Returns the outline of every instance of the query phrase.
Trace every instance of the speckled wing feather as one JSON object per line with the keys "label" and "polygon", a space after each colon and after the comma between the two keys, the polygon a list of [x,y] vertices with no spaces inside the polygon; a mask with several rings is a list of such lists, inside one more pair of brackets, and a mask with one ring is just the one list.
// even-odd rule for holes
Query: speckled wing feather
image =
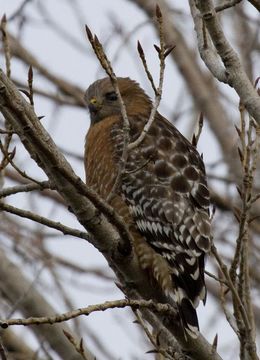
{"label": "speckled wing feather", "polygon": [[[210,223],[208,212],[209,204],[209,192],[207,188],[204,165],[200,156],[195,148],[180,134],[178,130],[163,117],[157,113],[153,124],[141,145],[129,153],[126,168],[126,172],[122,180],[122,191],[138,228],[152,247],[167,260],[171,272],[173,289],[172,294],[180,309],[183,325],[192,331],[199,327],[195,310],[201,298],[205,302],[206,296],[204,281],[204,254],[209,251],[211,242]],[[137,138],[145,125],[146,119],[141,117],[129,118],[131,127],[131,142]],[[117,154],[119,154],[122,144],[122,131],[119,127],[115,126],[110,134],[117,145]]]}

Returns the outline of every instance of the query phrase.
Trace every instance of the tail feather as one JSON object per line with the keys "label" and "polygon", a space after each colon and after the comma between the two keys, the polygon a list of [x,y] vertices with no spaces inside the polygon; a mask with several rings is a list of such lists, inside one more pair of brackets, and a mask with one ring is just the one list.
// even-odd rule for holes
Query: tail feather
{"label": "tail feather", "polygon": [[181,321],[184,331],[193,338],[197,338],[199,331],[199,325],[196,311],[193,306],[191,302],[187,298],[183,298],[179,304],[178,303],[178,308]]}
{"label": "tail feather", "polygon": [[175,271],[172,274],[172,281],[173,289],[172,296],[178,308],[181,324],[184,330],[185,335],[189,335],[194,338],[198,337],[199,327],[196,309],[201,299],[205,303],[206,298],[206,290],[204,280],[204,256],[203,254],[197,258],[191,259],[187,258],[182,254],[178,254],[177,261],[172,262]]}

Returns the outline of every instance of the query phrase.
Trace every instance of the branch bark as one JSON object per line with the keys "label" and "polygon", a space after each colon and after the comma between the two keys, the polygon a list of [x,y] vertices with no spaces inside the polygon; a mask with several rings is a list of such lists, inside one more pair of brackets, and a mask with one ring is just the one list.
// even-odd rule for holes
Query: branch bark
{"label": "branch bark", "polygon": [[195,1],[191,1],[196,5],[205,24],[211,39],[225,67],[227,83],[233,88],[234,88],[250,115],[260,124],[260,98],[252,83],[251,83],[240,62],[240,60],[237,54],[231,46],[226,37],[221,27],[212,1],[210,0],[199,0]]}

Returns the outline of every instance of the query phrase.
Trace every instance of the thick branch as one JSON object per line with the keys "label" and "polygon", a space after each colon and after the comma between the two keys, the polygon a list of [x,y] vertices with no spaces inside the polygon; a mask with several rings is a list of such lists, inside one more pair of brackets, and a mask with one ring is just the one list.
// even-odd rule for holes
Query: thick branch
{"label": "thick branch", "polygon": [[197,35],[198,45],[199,52],[202,59],[205,63],[210,71],[219,81],[226,83],[227,79],[225,68],[222,63],[215,49],[212,45],[212,43],[207,33],[199,12],[197,9],[193,0],[189,0],[190,7],[192,16],[194,21],[195,30]]}
{"label": "thick branch", "polygon": [[247,0],[259,11],[260,11],[260,0]]}
{"label": "thick branch", "polygon": [[212,41],[218,53],[221,58],[226,70],[226,75],[228,84],[235,89],[245,107],[251,116],[260,124],[260,98],[252,83],[250,81],[241,64],[238,56],[226,38],[217,17],[212,0],[196,0],[196,5],[200,11],[203,20],[210,35]]}

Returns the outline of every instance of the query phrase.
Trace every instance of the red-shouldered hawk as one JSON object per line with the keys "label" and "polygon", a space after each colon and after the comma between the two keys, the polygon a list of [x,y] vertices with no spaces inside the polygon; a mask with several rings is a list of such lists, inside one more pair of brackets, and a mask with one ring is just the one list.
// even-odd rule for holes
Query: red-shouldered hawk
{"label": "red-shouldered hawk", "polygon": [[[128,152],[125,170],[122,175],[120,186],[110,199],[110,203],[124,219],[127,224],[134,240],[134,248],[142,268],[149,271],[167,294],[172,296],[178,307],[182,325],[187,333],[194,337],[197,337],[198,323],[196,308],[200,300],[206,301],[206,292],[204,280],[204,255],[210,250],[211,244],[209,209],[209,197],[203,161],[197,151],[172,124],[157,112],[153,123],[145,137],[139,146]],[[97,191],[102,198],[107,199],[114,185],[118,172],[118,166],[122,153],[124,139],[123,124],[119,101],[109,78],[105,78],[95,82],[88,88],[85,97],[90,113],[91,125],[86,137],[85,156],[85,165],[87,184]],[[152,106],[151,100],[135,81],[128,78],[118,78],[119,89],[125,105],[130,125],[130,142],[136,140],[141,133],[149,117]]]}

